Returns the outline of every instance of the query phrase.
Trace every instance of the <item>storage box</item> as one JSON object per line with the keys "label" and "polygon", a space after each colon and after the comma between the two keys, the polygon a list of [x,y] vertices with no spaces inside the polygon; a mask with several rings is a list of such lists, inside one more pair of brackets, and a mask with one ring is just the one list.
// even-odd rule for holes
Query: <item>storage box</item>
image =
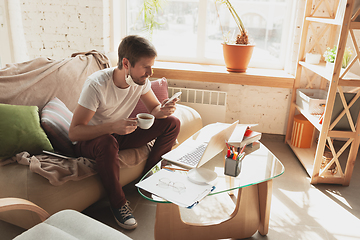
{"label": "storage box", "polygon": [[324,112],[325,108],[326,100],[327,96],[327,92],[323,90],[319,89],[297,89],[296,92],[296,104],[301,108],[307,111],[311,114],[321,114]]}
{"label": "storage box", "polygon": [[311,64],[319,64],[319,62],[321,58],[321,54],[306,53],[305,62]]}
{"label": "storage box", "polygon": [[294,116],[294,121],[291,138],[291,145],[292,145],[299,148],[309,148],[312,146],[312,142],[314,130],[313,126],[303,115],[299,114]]}

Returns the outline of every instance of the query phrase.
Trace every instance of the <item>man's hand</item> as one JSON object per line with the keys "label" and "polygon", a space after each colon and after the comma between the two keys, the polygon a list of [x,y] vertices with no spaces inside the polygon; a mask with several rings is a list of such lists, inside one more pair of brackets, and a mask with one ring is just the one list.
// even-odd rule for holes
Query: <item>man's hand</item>
{"label": "man's hand", "polygon": [[137,123],[136,118],[125,118],[113,123],[112,128],[113,128],[113,132],[119,135],[125,135],[131,133],[136,130],[137,126]]}
{"label": "man's hand", "polygon": [[163,114],[165,116],[169,116],[173,114],[175,112],[176,108],[176,102],[179,101],[179,98],[178,98],[174,99],[174,100],[170,102],[165,105],[163,104],[169,99],[165,99],[161,104],[160,110]]}
{"label": "man's hand", "polygon": [[153,115],[154,115],[156,119],[160,119],[165,118],[171,115],[175,112],[176,108],[176,102],[180,100],[177,98],[163,106],[162,105],[166,103],[168,99],[165,99],[161,104],[151,89],[147,92],[147,93],[141,96],[141,99],[144,104],[149,112]]}

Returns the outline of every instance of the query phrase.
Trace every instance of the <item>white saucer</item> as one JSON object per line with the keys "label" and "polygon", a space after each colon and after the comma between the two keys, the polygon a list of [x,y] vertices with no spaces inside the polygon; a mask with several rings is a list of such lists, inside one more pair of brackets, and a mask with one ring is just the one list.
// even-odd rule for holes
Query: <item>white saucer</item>
{"label": "white saucer", "polygon": [[216,179],[217,178],[217,174],[214,172],[210,170],[203,168],[195,168],[191,170],[190,170],[187,175],[189,180],[194,183],[199,184],[205,184],[210,182]]}

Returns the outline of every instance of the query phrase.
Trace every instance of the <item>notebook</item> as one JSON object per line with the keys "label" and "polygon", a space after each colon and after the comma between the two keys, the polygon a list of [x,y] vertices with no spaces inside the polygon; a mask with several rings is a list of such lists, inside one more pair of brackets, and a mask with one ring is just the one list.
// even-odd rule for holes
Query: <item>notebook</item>
{"label": "notebook", "polygon": [[[213,129],[208,127],[201,130],[185,141],[173,150],[163,155],[162,158],[168,161],[180,166],[188,169],[197,168],[203,165],[223,150],[226,145],[225,144],[229,139],[233,132],[238,122],[237,121],[225,127],[219,131],[215,127],[213,130],[218,132],[214,134],[209,139],[205,139],[202,137],[198,137],[202,130],[210,131]],[[209,133],[206,134],[209,135]]]}

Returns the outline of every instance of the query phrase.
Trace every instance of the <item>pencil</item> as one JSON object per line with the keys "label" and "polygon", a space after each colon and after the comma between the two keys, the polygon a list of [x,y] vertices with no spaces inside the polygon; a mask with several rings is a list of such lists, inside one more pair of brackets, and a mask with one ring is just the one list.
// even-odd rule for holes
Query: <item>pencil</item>
{"label": "pencil", "polygon": [[244,150],[246,146],[247,145],[244,145],[240,153],[241,154]]}
{"label": "pencil", "polygon": [[239,154],[237,157],[237,161],[242,160],[242,159],[245,155],[245,153],[241,153],[243,154]]}

